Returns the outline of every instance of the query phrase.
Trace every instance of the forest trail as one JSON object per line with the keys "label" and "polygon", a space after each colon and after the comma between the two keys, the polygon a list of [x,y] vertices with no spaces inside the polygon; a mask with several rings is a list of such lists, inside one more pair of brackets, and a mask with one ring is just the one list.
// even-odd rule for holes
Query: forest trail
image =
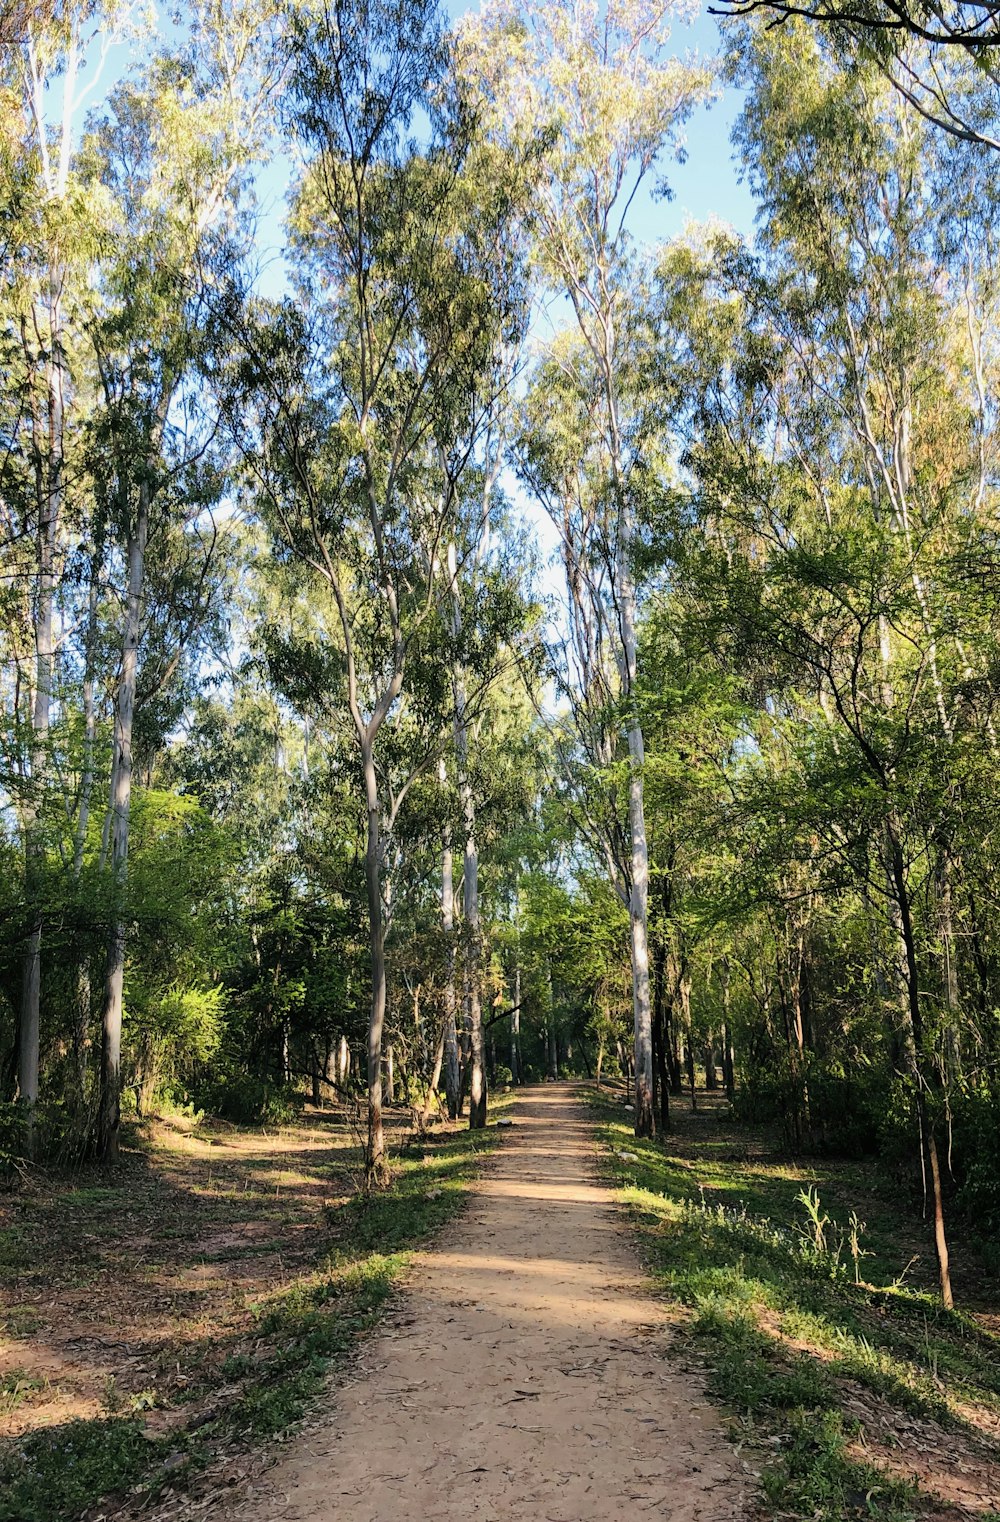
{"label": "forest trail", "polygon": [[624,1517],[649,1517],[671,1522],[738,1522],[746,1513],[738,1462],[697,1376],[672,1364],[667,1319],[648,1289],[609,1191],[596,1182],[593,1125],[570,1085],[559,1083],[520,1094],[510,1136],[473,1187],[469,1208],[437,1246],[417,1256],[403,1302],[368,1345],[347,1385],[330,1393],[330,1417],[297,1437],[254,1495],[233,1500],[228,1516],[243,1522],[381,1522],[406,1517],[504,1522],[527,1515],[541,1522],[615,1522]]}

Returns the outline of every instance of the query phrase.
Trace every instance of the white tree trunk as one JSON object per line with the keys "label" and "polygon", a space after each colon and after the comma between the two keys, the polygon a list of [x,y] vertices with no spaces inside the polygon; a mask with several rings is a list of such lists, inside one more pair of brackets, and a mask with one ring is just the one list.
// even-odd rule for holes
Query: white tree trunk
{"label": "white tree trunk", "polygon": [[[464,974],[468,1023],[470,1074],[470,1129],[485,1128],[487,1115],[487,1082],[484,1058],[484,1038],[481,1001],[481,938],[478,885],[478,856],[475,799],[468,772],[469,734],[465,680],[460,662],[456,659],[453,673],[455,746],[464,839],[463,912],[464,924]],[[462,632],[462,615],[456,579],[456,551],[451,545],[448,562],[454,588],[452,608],[453,633],[457,644]]]}
{"label": "white tree trunk", "polygon": [[370,1185],[384,1182],[386,1171],[383,1114],[382,1047],[386,1005],[386,971],[381,882],[382,854],[378,787],[371,742],[362,741],[362,763],[366,792],[368,819],[365,869],[368,905],[371,966],[371,996],[367,1044],[368,1111],[366,1177]]}
{"label": "white tree trunk", "polygon": [[[442,856],[441,916],[446,945],[446,964],[444,994],[444,1058],[447,1107],[449,1119],[456,1120],[459,1110],[461,1077],[456,1016],[455,954],[454,941],[454,895],[453,862],[450,827],[447,827]],[[446,779],[445,765],[442,759],[439,770],[439,776],[443,786]]]}
{"label": "white tree trunk", "polygon": [[115,704],[112,778],[110,844],[115,906],[109,941],[102,1027],[101,1095],[98,1128],[98,1145],[101,1156],[111,1161],[117,1156],[119,1143],[121,1043],[126,932],[125,912],[122,897],[126,888],[133,762],[133,728],[146,542],[148,533],[150,496],[148,482],[140,483],[137,519],[127,544],[128,576],[120,674]]}
{"label": "white tree trunk", "polygon": [[629,906],[633,993],[635,1069],[634,1102],[636,1136],[654,1135],[652,1020],[647,929],[649,862],[644,807],[644,739],[639,717],[636,688],[637,670],[637,650],[635,596],[630,566],[632,535],[630,509],[623,508],[619,533],[617,574],[620,627],[622,646],[622,681],[629,707],[628,745],[630,766],[628,812],[631,855],[631,888]]}
{"label": "white tree trunk", "polygon": [[51,273],[47,315],[50,352],[47,369],[47,415],[44,429],[48,452],[45,483],[39,493],[36,545],[38,579],[33,622],[35,661],[32,724],[31,793],[25,830],[25,863],[29,903],[35,907],[24,958],[19,1040],[18,1093],[27,1110],[26,1149],[30,1156],[34,1151],[34,1116],[39,1090],[41,955],[43,924],[38,873],[44,858],[44,846],[38,836],[38,817],[43,801],[48,768],[48,750],[54,657],[54,607],[58,534],[63,496],[64,374],[62,356],[61,273]]}

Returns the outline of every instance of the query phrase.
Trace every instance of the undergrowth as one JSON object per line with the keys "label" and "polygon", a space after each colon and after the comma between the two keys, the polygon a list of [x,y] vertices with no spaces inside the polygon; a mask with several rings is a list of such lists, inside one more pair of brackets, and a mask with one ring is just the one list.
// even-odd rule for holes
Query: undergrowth
{"label": "undergrowth", "polygon": [[[493,1126],[484,1132],[454,1131],[423,1148],[408,1149],[395,1159],[392,1185],[379,1195],[342,1200],[327,1210],[329,1248],[320,1262],[280,1289],[251,1301],[238,1325],[193,1341],[183,1354],[183,1390],[171,1393],[169,1405],[189,1407],[192,1416],[165,1436],[149,1434],[146,1412],[164,1404],[158,1390],[122,1395],[109,1380],[102,1417],[47,1426],[0,1445],[0,1522],[74,1522],[103,1498],[131,1493],[139,1510],[170,1488],[179,1489],[216,1457],[253,1450],[280,1435],[305,1415],[328,1377],[346,1364],[361,1336],[375,1323],[406,1268],[409,1250],[443,1226],[460,1206],[478,1154],[494,1146],[500,1133]],[[107,1203],[107,1189],[57,1191],[45,1208],[100,1211]],[[26,1377],[18,1370],[0,1391],[8,1411],[27,1394]],[[19,1262],[25,1250],[25,1236],[9,1232],[0,1257]],[[27,1330],[8,1318],[7,1334],[16,1336]],[[168,1240],[172,1227],[167,1220],[161,1234]]]}
{"label": "undergrowth", "polygon": [[726,1407],[771,1514],[828,1522],[858,1517],[904,1522],[919,1515],[924,1503],[914,1487],[864,1459],[861,1424],[847,1398],[858,1388],[902,1413],[965,1434],[982,1450],[990,1440],[966,1423],[967,1403],[1000,1418],[1000,1341],[963,1313],[946,1311],[929,1291],[905,1285],[905,1265],[891,1266],[894,1212],[866,1194],[863,1212],[875,1218],[871,1234],[855,1208],[838,1220],[823,1205],[822,1188],[782,1161],[728,1156],[701,1124],[704,1147],[636,1140],[620,1108],[606,1096],[592,1096],[611,1174],[639,1229],[651,1271],[663,1292],[686,1309],[685,1325],[707,1360],[710,1393]]}

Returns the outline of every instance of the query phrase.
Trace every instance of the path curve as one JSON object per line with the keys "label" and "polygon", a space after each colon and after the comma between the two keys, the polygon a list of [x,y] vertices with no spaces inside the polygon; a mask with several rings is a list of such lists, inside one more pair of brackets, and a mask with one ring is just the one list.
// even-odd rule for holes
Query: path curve
{"label": "path curve", "polygon": [[650,1296],[612,1195],[596,1181],[592,1123],[570,1085],[536,1087],[519,1095],[510,1134],[471,1192],[470,1207],[434,1248],[417,1256],[401,1308],[366,1346],[357,1373],[334,1396],[329,1422],[294,1438],[258,1493],[228,1513],[237,1522],[374,1522],[427,1517],[439,1522],[509,1522],[528,1515],[539,1522],[613,1522],[636,1515],[678,1522],[743,1522],[747,1506],[734,1451],[696,1376],[671,1363],[671,1335],[662,1310]]}

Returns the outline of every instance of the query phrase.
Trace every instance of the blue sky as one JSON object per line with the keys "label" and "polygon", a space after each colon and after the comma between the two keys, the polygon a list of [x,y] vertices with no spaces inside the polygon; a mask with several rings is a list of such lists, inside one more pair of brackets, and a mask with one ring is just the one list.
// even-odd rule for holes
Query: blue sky
{"label": "blue sky", "polygon": [[[688,222],[718,218],[749,237],[753,230],[754,207],[748,188],[740,183],[729,138],[740,104],[739,92],[729,86],[711,106],[697,111],[688,125],[686,162],[665,164],[666,177],[674,195],[668,200],[639,196],[630,211],[630,228],[638,244],[656,244],[680,234]],[[259,183],[264,211],[260,230],[265,273],[264,284],[270,293],[276,293],[281,284],[280,266],[281,224],[289,165],[276,162],[264,172]],[[710,56],[719,50],[719,26],[704,5],[694,25],[677,28],[674,35],[678,53],[693,51]],[[461,0],[447,0],[446,11],[455,19],[472,8]]]}
{"label": "blue sky", "polygon": [[[730,133],[740,105],[739,93],[728,87],[711,107],[697,111],[688,125],[686,162],[666,164],[666,176],[673,191],[673,199],[653,201],[649,195],[638,197],[630,212],[630,227],[638,244],[654,244],[680,234],[687,222],[718,218],[749,237],[753,229],[753,203],[746,186],[740,184],[730,145]],[[282,160],[269,165],[258,178],[263,211],[260,227],[260,254],[264,272],[263,285],[268,294],[277,294],[284,284],[281,266],[282,225],[289,166]],[[719,28],[704,4],[694,25],[677,27],[673,37],[680,55],[693,50],[708,56],[719,51]],[[98,88],[86,104],[96,106],[107,90],[129,68],[131,48],[126,42],[111,49]],[[447,13],[454,19],[471,9],[466,0],[444,0]]]}

